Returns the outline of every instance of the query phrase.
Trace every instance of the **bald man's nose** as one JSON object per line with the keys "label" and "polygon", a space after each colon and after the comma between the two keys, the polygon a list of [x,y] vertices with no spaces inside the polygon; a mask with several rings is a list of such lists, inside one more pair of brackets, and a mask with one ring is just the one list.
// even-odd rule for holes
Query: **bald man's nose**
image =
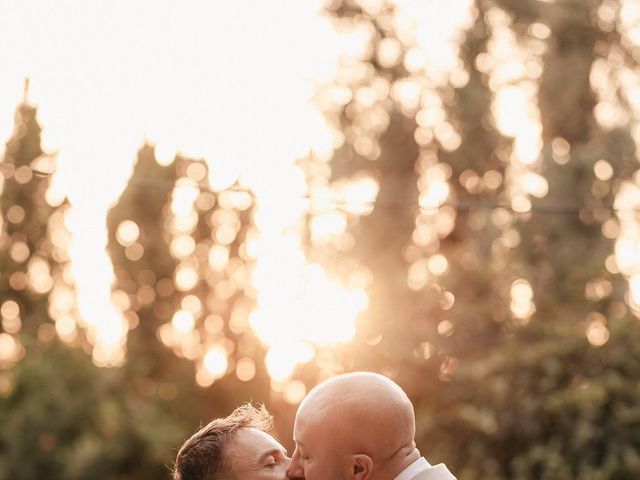
{"label": "bald man's nose", "polygon": [[283,467],[280,471],[281,473],[284,469],[285,474],[288,475],[289,470],[291,462],[291,459],[287,456],[285,456],[283,462]]}
{"label": "bald man's nose", "polygon": [[287,473],[287,478],[290,480],[304,480],[304,471],[302,467],[301,459],[297,449],[296,449],[293,454],[290,460],[290,464]]}

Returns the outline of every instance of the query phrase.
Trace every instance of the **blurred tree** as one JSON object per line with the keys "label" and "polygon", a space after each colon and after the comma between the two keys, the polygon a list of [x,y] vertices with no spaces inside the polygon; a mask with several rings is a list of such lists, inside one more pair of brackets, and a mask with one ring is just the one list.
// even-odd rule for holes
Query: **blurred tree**
{"label": "blurred tree", "polygon": [[[129,324],[127,361],[121,370],[120,384],[137,386],[126,399],[132,411],[144,410],[147,414],[136,421],[145,433],[144,443],[157,453],[158,466],[169,449],[179,447],[187,425],[194,426],[207,419],[227,413],[240,403],[251,399],[264,402],[268,399],[269,383],[264,368],[259,368],[263,352],[256,340],[247,330],[247,317],[252,304],[249,281],[250,261],[244,245],[246,233],[250,230],[252,198],[248,193],[236,190],[213,193],[209,187],[207,166],[204,162],[178,156],[170,165],[162,166],[156,161],[153,147],[146,145],[141,148],[131,177],[119,200],[109,211],[107,221],[109,234],[108,249],[114,265],[115,280],[112,297]],[[158,435],[158,425],[163,427],[164,435]]]}
{"label": "blurred tree", "polygon": [[[393,62],[386,67],[377,62],[376,51],[383,40],[397,40],[388,26],[392,11],[369,17],[357,2],[340,2],[335,5],[336,22],[343,28],[360,28],[373,37],[362,58],[357,58],[339,73],[335,83],[324,88],[319,97],[343,142],[331,160],[330,177],[314,164],[325,163],[323,159],[307,159],[304,164],[311,184],[340,191],[352,184],[375,181],[379,206],[369,210],[366,198],[337,202],[335,206],[351,227],[336,244],[328,243],[322,233],[313,230],[314,212],[311,213],[310,257],[331,265],[333,271],[346,278],[357,268],[371,281],[368,287],[370,304],[366,318],[358,327],[358,337],[339,363],[344,363],[346,368],[381,368],[404,363],[407,350],[412,351],[412,345],[417,338],[424,338],[424,331],[430,328],[418,319],[428,307],[415,292],[407,288],[406,273],[407,263],[403,255],[409,243],[414,226],[419,193],[418,188],[419,172],[415,169],[420,148],[414,143],[415,119],[402,113],[401,106],[387,95],[396,81],[407,76],[406,70]],[[411,323],[419,332],[402,329],[403,323]]]}
{"label": "blurred tree", "polygon": [[[627,402],[633,403],[636,359],[631,346],[640,333],[623,300],[629,285],[619,273],[613,256],[616,221],[611,208],[621,185],[635,171],[635,148],[629,124],[613,125],[596,116],[598,99],[591,80],[601,63],[613,65],[609,57],[625,47],[619,30],[599,20],[602,7],[616,7],[616,2],[561,2],[552,9],[537,2],[501,2],[521,43],[528,41],[547,26],[548,30],[537,99],[540,113],[542,149],[537,163],[548,185],[541,198],[532,200],[532,213],[519,214],[513,226],[521,239],[514,262],[516,277],[510,293],[515,332],[502,350],[486,352],[486,358],[464,367],[456,384],[463,399],[454,411],[460,425],[442,429],[466,437],[458,462],[466,467],[470,479],[477,475],[487,478],[635,478],[638,474],[638,421],[625,415]],[[535,296],[531,304],[535,311],[519,316],[517,303],[522,301],[522,294]],[[624,95],[614,82],[608,87],[614,97]],[[637,61],[631,60],[631,68],[637,68]],[[611,168],[615,175],[601,173]]]}
{"label": "blurred tree", "polygon": [[[146,402],[138,391],[150,388],[139,378],[130,384],[123,382],[119,371],[100,369],[92,365],[89,355],[75,347],[82,346],[88,351],[90,346],[80,333],[74,308],[72,280],[67,255],[69,236],[63,225],[66,203],[49,190],[50,176],[54,168],[53,157],[44,153],[40,145],[40,130],[36,117],[36,108],[25,101],[17,108],[15,133],[8,142],[3,162],[2,216],[3,220],[0,287],[1,296],[2,330],[0,337],[0,425],[0,478],[29,479],[37,478],[84,479],[106,476],[113,478],[155,478],[166,474],[171,452],[198,421],[192,416],[174,416],[162,402]],[[173,390],[161,386],[160,391],[166,398]]]}
{"label": "blurred tree", "polygon": [[[204,162],[178,157],[168,167],[156,163],[152,147],[146,145],[141,150],[131,178],[127,187],[108,215],[109,235],[109,251],[114,263],[116,276],[113,295],[131,325],[129,355],[148,359],[151,364],[134,368],[144,368],[143,375],[158,378],[172,374],[165,371],[168,346],[177,356],[189,359],[184,365],[196,366],[198,382],[207,386],[235,369],[234,353],[248,361],[251,356],[252,374],[247,371],[239,375],[245,381],[253,381],[255,377],[255,361],[263,352],[255,351],[255,341],[247,330],[247,317],[253,303],[249,277],[251,260],[246,250],[246,237],[251,228],[252,199],[250,194],[235,188],[215,194],[209,187],[207,166]],[[214,352],[211,364],[205,358],[210,351]],[[256,384],[249,384],[255,390]]]}
{"label": "blurred tree", "polygon": [[[425,46],[413,35],[420,26],[403,30],[403,6],[394,2],[335,1],[328,7],[339,29],[359,32],[369,40],[360,57],[350,62],[318,99],[344,140],[331,161],[332,177],[326,183],[339,192],[342,178],[353,184],[366,175],[380,184],[373,208],[350,216],[346,242],[337,243],[341,258],[333,264],[323,244],[310,235],[310,251],[342,274],[355,267],[345,257],[370,274],[370,306],[359,322],[356,357],[345,361],[345,368],[374,368],[395,377],[413,397],[419,414],[418,441],[427,456],[448,462],[462,478],[636,478],[638,423],[626,413],[635,396],[633,341],[640,333],[624,302],[628,286],[613,257],[617,221],[610,209],[623,182],[634,173],[636,152],[625,85],[612,72],[638,71],[630,40],[623,38],[619,1],[477,1],[469,3],[470,20],[460,23],[458,66],[437,79],[438,65],[416,62]],[[607,73],[612,82],[596,92],[594,82]],[[627,356],[612,353],[629,349]]]}
{"label": "blurred tree", "polygon": [[[371,304],[358,321],[356,339],[343,349],[319,348],[316,361],[297,372],[309,383],[340,370],[371,369],[391,375],[405,387],[417,407],[417,443],[430,461],[445,461],[461,479],[635,479],[640,470],[640,418],[637,414],[639,358],[633,347],[639,339],[640,272],[637,260],[638,216],[622,199],[640,207],[637,170],[638,39],[628,2],[620,0],[460,0],[437,12],[428,10],[432,2],[337,0],[327,7],[339,30],[365,40],[316,99],[332,124],[338,145],[333,157],[304,158],[311,200],[308,257],[325,264],[350,287],[367,289]],[[113,300],[129,327],[127,364],[120,368],[98,370],[84,353],[63,344],[90,349],[74,307],[72,281],[66,251],[70,237],[63,227],[65,203],[48,190],[53,159],[41,151],[35,108],[25,102],[18,107],[15,130],[4,156],[0,248],[0,478],[154,478],[166,474],[176,446],[201,421],[226,412],[246,399],[265,401],[270,395],[261,346],[246,326],[255,296],[250,284],[253,199],[237,185],[221,192],[211,192],[205,162],[181,157],[162,167],[148,144],[141,149],[129,183],[108,217],[109,250],[114,266]],[[314,200],[330,191],[336,209]],[[613,202],[628,210],[613,212]],[[290,409],[275,405],[286,416]]]}
{"label": "blurred tree", "polygon": [[[81,343],[76,326],[73,309],[73,293],[67,255],[68,235],[62,224],[66,202],[49,194],[50,176],[54,168],[54,158],[42,151],[40,141],[41,129],[37,121],[35,108],[26,100],[28,84],[25,85],[25,98],[16,110],[14,131],[7,144],[1,165],[3,181],[1,200],[2,228],[0,235],[0,313],[2,317],[2,329],[0,335],[0,422],[3,426],[0,433],[0,478],[35,478],[59,473],[64,467],[61,460],[52,450],[75,420],[64,416],[51,420],[49,407],[59,407],[55,393],[37,382],[32,370],[46,367],[43,358],[45,352],[64,357],[60,343],[56,338],[56,333],[70,343]],[[28,390],[40,390],[31,399]],[[36,459],[32,459],[34,452],[42,453]]]}
{"label": "blurred tree", "polygon": [[[26,479],[41,478],[156,478],[166,476],[178,446],[198,425],[217,415],[225,414],[244,400],[267,401],[269,384],[260,360],[263,353],[245,328],[251,300],[246,276],[251,264],[243,242],[250,225],[252,197],[209,193],[204,163],[180,158],[172,165],[164,168],[155,161],[152,147],[141,148],[132,179],[119,202],[109,213],[110,244],[116,278],[113,297],[130,326],[128,361],[123,367],[107,369],[94,366],[88,354],[93,347],[82,334],[81,321],[74,309],[74,294],[67,254],[69,235],[64,228],[64,203],[48,190],[54,160],[41,151],[36,109],[25,101],[17,108],[15,133],[9,141],[3,163],[1,265],[0,402],[0,478]],[[236,281],[230,296],[206,303],[196,331],[201,342],[195,346],[201,363],[210,343],[225,347],[225,369],[216,373],[238,372],[218,381],[208,390],[195,385],[192,357],[174,344],[175,357],[159,339],[158,327],[170,322],[177,309],[189,309],[196,298],[208,298],[219,281]],[[188,222],[199,245],[197,258],[204,263],[193,285],[176,285],[180,265],[176,257],[188,262],[191,256],[180,251],[180,228],[171,207],[181,193],[179,180],[187,180],[194,164],[202,174],[196,190],[205,192],[195,203],[198,213]],[[209,247],[223,244],[228,248],[224,266],[218,255],[210,261]],[[210,222],[231,226],[231,230],[216,236]],[[213,312],[222,317],[206,320]]]}
{"label": "blurred tree", "polygon": [[[352,78],[345,73],[321,95],[320,102],[328,102],[324,97],[340,99],[335,90],[348,90],[347,101],[329,107],[336,128],[345,135],[331,162],[333,186],[369,175],[380,184],[374,207],[363,215],[351,215],[348,235],[353,239],[342,251],[342,258],[357,259],[358,268],[364,268],[370,279],[370,307],[360,320],[357,340],[359,352],[347,368],[376,368],[392,375],[406,385],[409,391],[437,403],[461,357],[473,358],[502,343],[507,313],[501,295],[510,278],[486,280],[490,269],[505,268],[505,251],[496,248],[505,226],[492,221],[490,212],[481,205],[495,205],[505,199],[506,154],[511,142],[499,133],[490,115],[492,94],[486,74],[476,67],[475,58],[486,49],[489,33],[483,14],[471,21],[460,49],[459,65],[444,82],[408,60],[419,45],[394,27],[399,7],[352,1],[334,3],[333,12],[341,29],[362,29],[371,38],[362,57],[346,67],[361,74]],[[342,260],[335,268],[340,271],[353,265]]]}
{"label": "blurred tree", "polygon": [[0,234],[0,291],[3,292],[1,310],[5,335],[16,335],[13,340],[18,341],[19,331],[34,339],[39,327],[44,324],[44,336],[48,337],[53,328],[48,310],[61,314],[70,312],[67,302],[58,302],[50,307],[48,301],[52,289],[69,284],[71,279],[66,248],[68,244],[68,233],[64,230],[63,217],[67,205],[64,201],[47,194],[54,165],[54,158],[42,151],[40,144],[40,130],[36,117],[36,109],[25,100],[16,108],[14,133],[7,143],[2,165],[2,176],[3,180],[1,210],[2,230]]}

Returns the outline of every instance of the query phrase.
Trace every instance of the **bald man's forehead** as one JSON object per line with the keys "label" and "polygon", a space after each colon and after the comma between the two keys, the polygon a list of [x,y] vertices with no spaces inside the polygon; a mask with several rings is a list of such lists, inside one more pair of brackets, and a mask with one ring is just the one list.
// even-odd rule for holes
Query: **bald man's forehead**
{"label": "bald man's forehead", "polygon": [[325,394],[338,395],[342,396],[350,394],[363,393],[373,394],[374,393],[389,397],[393,397],[407,399],[406,393],[394,382],[386,377],[377,374],[361,373],[346,374],[331,378],[319,384],[310,392],[309,397]]}
{"label": "bald man's forehead", "polygon": [[346,414],[353,417],[345,419],[351,421],[364,417],[370,422],[372,414],[376,416],[388,414],[392,417],[413,418],[414,414],[412,405],[406,394],[399,386],[389,379],[380,375],[364,372],[355,372],[334,377],[318,385],[310,391],[299,407],[297,417],[305,421],[318,418],[322,418],[326,420],[339,418]]}
{"label": "bald man's forehead", "polygon": [[302,403],[299,408],[296,415],[295,424],[301,424],[306,426],[316,422],[322,422],[330,420],[336,413],[334,403],[322,398],[314,398]]}
{"label": "bald man's forehead", "polygon": [[342,422],[351,426],[355,424],[361,428],[370,429],[371,423],[384,424],[389,422],[412,426],[414,419],[414,413],[412,404],[404,392],[394,383],[378,376],[343,376],[334,381],[330,380],[312,390],[301,404],[297,414],[302,421],[309,421],[319,419],[329,422]]}
{"label": "bald man's forehead", "polygon": [[346,395],[338,396],[321,394],[305,400],[300,406],[297,413],[294,425],[311,426],[319,424],[320,429],[329,424],[332,428],[342,428],[345,423],[352,423],[359,416],[358,412],[370,410],[368,405],[371,400],[359,393],[355,393]]}
{"label": "bald man's forehead", "polygon": [[299,412],[313,411],[320,412],[329,412],[346,410],[351,411],[355,410],[364,411],[374,408],[379,411],[388,408],[396,410],[413,411],[413,406],[402,390],[387,386],[376,385],[366,381],[360,381],[350,385],[341,383],[323,386],[311,392],[303,401],[299,408]]}
{"label": "bald man's forehead", "polygon": [[345,451],[345,442],[349,442],[354,435],[354,423],[345,421],[342,410],[334,405],[330,405],[317,409],[310,407],[299,410],[294,423],[293,438],[299,448],[304,449],[305,455],[314,454],[319,451],[328,452],[338,452]]}
{"label": "bald man's forehead", "polygon": [[318,397],[301,406],[297,413],[294,425],[294,433],[303,429],[308,432],[324,431],[328,429],[332,431],[337,435],[341,433],[353,435],[354,430],[365,431],[370,430],[372,423],[377,423],[377,419],[380,413],[395,416],[396,412],[384,407],[380,408],[375,398],[368,397],[358,393],[355,393],[335,398],[327,396]]}

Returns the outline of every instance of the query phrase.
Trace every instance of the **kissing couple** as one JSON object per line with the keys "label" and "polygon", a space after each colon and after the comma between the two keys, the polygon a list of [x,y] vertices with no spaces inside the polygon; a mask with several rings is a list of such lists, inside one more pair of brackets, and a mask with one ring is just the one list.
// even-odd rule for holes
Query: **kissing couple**
{"label": "kissing couple", "polygon": [[214,420],[187,439],[178,452],[173,472],[173,480],[456,480],[444,464],[432,465],[422,456],[415,443],[415,416],[413,407],[405,392],[392,380],[382,375],[368,372],[353,372],[332,377],[313,388],[303,400],[297,410],[293,432],[295,448],[291,457],[280,443],[268,433],[272,425],[272,418],[264,407],[256,408],[249,404],[243,404],[226,417]]}

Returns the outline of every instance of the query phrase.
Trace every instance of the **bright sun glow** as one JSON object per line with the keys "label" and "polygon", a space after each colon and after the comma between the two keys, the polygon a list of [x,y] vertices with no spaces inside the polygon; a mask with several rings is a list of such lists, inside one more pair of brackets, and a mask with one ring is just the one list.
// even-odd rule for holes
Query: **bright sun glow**
{"label": "bright sun glow", "polygon": [[[632,136],[636,145],[636,159],[640,154],[640,83],[637,72],[628,68],[612,69],[604,61],[592,68],[591,83],[598,95],[600,110],[596,107],[596,117],[604,127],[613,127],[630,120]],[[622,184],[616,197],[615,203],[619,225],[619,234],[616,241],[614,258],[607,263],[607,268],[614,273],[621,272],[629,281],[629,291],[627,302],[635,315],[640,315],[640,224],[637,213],[640,208],[640,175],[636,172],[633,181],[627,181]],[[620,18],[621,22],[620,31],[624,41],[631,45],[640,46],[640,2],[636,0],[623,0],[621,4]],[[619,104],[619,99],[613,97],[614,89],[607,88],[613,76],[620,82],[625,97],[629,99],[633,117],[629,119],[619,113],[624,110]],[[594,166],[594,173],[599,180],[608,180],[614,174],[611,165],[605,160],[599,160]],[[612,57],[617,52],[611,52]]]}
{"label": "bright sun glow", "polygon": [[[139,1],[126,3],[91,0],[50,4],[36,0],[17,2],[0,17],[0,39],[9,44],[0,81],[0,136],[8,138],[25,76],[30,78],[30,100],[38,106],[45,151],[60,151],[50,196],[68,195],[72,208],[64,221],[73,235],[68,241],[77,292],[47,283],[47,273],[33,264],[33,288],[51,291],[57,309],[61,312],[55,326],[58,336],[71,340],[83,326],[95,345],[93,356],[97,365],[117,365],[124,362],[128,321],[122,314],[128,301],[122,292],[111,292],[114,271],[106,254],[105,214],[125,187],[137,149],[145,140],[154,144],[159,163],[169,164],[177,153],[207,160],[210,183],[217,192],[237,183],[252,190],[256,200],[255,222],[258,234],[249,247],[257,258],[251,277],[257,293],[257,307],[248,315],[248,323],[269,349],[265,362],[274,381],[286,381],[298,363],[312,360],[317,348],[350,341],[355,333],[354,320],[367,306],[366,281],[347,286],[330,277],[320,265],[309,264],[302,250],[302,217],[311,209],[314,213],[310,229],[315,240],[326,241],[345,232],[348,216],[369,214],[380,188],[376,178],[362,176],[335,185],[310,188],[297,160],[310,153],[327,160],[340,141],[311,102],[316,84],[334,78],[340,54],[359,56],[366,50],[367,31],[336,34],[327,20],[317,14],[324,1],[280,2]],[[462,139],[446,116],[437,88],[446,85],[463,86],[469,78],[459,58],[461,31],[469,27],[477,14],[472,0],[452,0],[445,8],[436,0],[397,0],[393,21],[401,38],[381,44],[378,59],[389,66],[402,61],[411,76],[391,86],[382,81],[355,94],[363,105],[391,96],[417,117],[416,142],[426,146],[434,137],[446,150],[456,150]],[[522,68],[525,62],[508,42],[509,28],[498,20],[491,63],[487,70],[498,92],[493,106],[499,127],[515,138],[515,160],[524,167],[510,178],[520,199],[514,201],[523,212],[529,208],[527,195],[545,196],[547,188],[544,179],[531,170],[539,151],[540,124],[531,106],[535,73]],[[457,214],[447,205],[451,172],[435,158],[424,163],[420,184],[420,213],[413,236],[416,244],[426,246],[451,232]],[[188,302],[158,332],[164,343],[197,362],[197,381],[207,386],[229,370],[228,352],[222,344],[199,349],[194,326],[198,309]],[[191,236],[197,190],[187,183],[175,189],[171,207],[177,233],[171,240],[171,254],[180,261],[174,278],[178,291],[188,292],[200,278],[189,260],[197,246]],[[431,277],[445,274],[450,262],[440,254],[418,259],[409,272],[410,287],[420,289]],[[229,241],[238,232],[220,227],[206,259],[211,270],[223,272],[230,262]],[[139,226],[126,220],[117,227],[117,239],[131,260],[142,255],[138,244]],[[233,366],[239,379],[250,380],[255,374],[255,364],[247,357]],[[364,137],[356,147],[366,156],[376,157],[375,141]],[[305,393],[292,381],[282,392],[293,401]],[[207,331],[218,332],[222,320],[214,316],[205,320]],[[481,180],[496,187],[504,180],[489,173]],[[207,173],[196,165],[188,176],[194,181]],[[465,179],[469,189],[481,181],[475,174]],[[76,303],[81,315],[78,326],[70,313]],[[21,347],[6,347],[17,359]],[[369,120],[385,124],[385,114]],[[402,59],[400,41],[409,49]],[[353,92],[344,89],[336,95],[351,96]],[[24,255],[18,244],[12,254]]]}
{"label": "bright sun glow", "polygon": [[620,224],[620,233],[615,246],[615,269],[619,271],[629,279],[629,289],[628,304],[636,315],[640,315],[640,223],[637,218],[637,211],[640,207],[640,189],[637,184],[630,182],[624,182],[616,198],[615,206],[618,210],[617,214]]}
{"label": "bright sun glow", "polygon": [[495,6],[489,12],[488,16],[493,34],[488,46],[488,53],[479,56],[476,62],[479,69],[487,71],[490,76],[490,84],[495,93],[492,109],[497,127],[504,134],[514,139],[514,149],[507,173],[513,210],[520,213],[525,213],[531,210],[530,196],[541,198],[547,195],[548,188],[546,179],[534,172],[542,145],[541,135],[542,129],[536,102],[538,85],[537,80],[542,72],[540,56],[546,47],[545,40],[548,28],[541,24],[537,30],[538,38],[533,37],[527,41],[531,44],[524,47],[518,43],[515,32],[511,29],[511,18]]}
{"label": "bright sun glow", "polygon": [[[78,298],[56,289],[58,303],[65,306],[75,301],[94,347],[94,361],[101,366],[122,364],[128,323],[112,304],[113,269],[106,254],[105,213],[123,189],[139,145],[146,140],[155,142],[159,161],[169,164],[176,152],[208,160],[212,187],[221,190],[239,179],[255,191],[260,209],[256,219],[260,231],[258,267],[259,306],[257,312],[257,333],[266,342],[284,343],[347,341],[353,334],[353,320],[363,302],[361,295],[348,292],[305,264],[295,226],[304,210],[305,180],[295,161],[310,150],[326,153],[332,146],[325,122],[309,102],[314,90],[310,80],[325,81],[333,75],[337,64],[338,39],[326,20],[317,15],[322,1],[274,3],[242,1],[226,3],[204,1],[109,3],[90,1],[49,4],[33,0],[6,7],[0,19],[0,36],[12,48],[3,50],[4,71],[0,79],[0,137],[10,137],[14,109],[21,97],[24,77],[30,77],[29,100],[38,105],[45,151],[60,150],[53,190],[66,192],[73,208],[65,221],[72,234],[70,250]],[[161,333],[170,342],[188,345],[194,317],[183,309]],[[204,355],[198,381],[204,385],[222,372],[224,351],[215,348]],[[188,186],[176,189],[171,212],[180,218],[191,210],[196,190]],[[119,225],[116,238],[123,246],[134,247],[140,230],[132,221]],[[173,239],[172,252],[178,257],[188,257],[194,247],[187,234]],[[186,262],[176,272],[178,287],[186,291],[194,281],[194,272]],[[208,256],[212,268],[221,267],[229,258],[219,247]],[[55,326],[61,336],[75,334],[75,323],[62,320]],[[254,375],[246,362],[238,370],[244,379]],[[299,318],[316,329],[290,328]],[[286,298],[291,308],[273,304],[272,298]],[[295,364],[302,356],[290,355],[279,363]],[[306,283],[306,293],[301,293],[295,283]],[[330,316],[329,323],[315,321],[322,315]],[[267,282],[261,279],[265,269],[269,270]],[[11,347],[12,359],[20,347]],[[127,255],[140,255],[133,247]]]}

